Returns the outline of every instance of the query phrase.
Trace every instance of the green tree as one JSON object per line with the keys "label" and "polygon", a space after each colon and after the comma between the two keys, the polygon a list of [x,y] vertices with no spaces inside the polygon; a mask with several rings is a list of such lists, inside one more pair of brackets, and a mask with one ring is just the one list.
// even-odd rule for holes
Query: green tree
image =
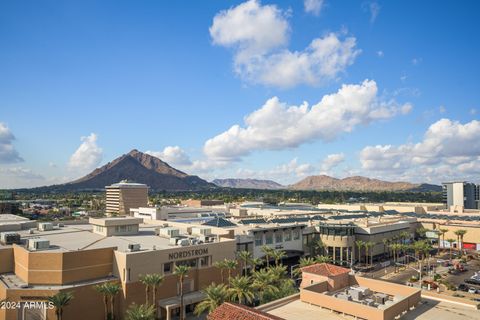
{"label": "green tree", "polygon": [[315,243],[315,247],[317,251],[317,255],[323,255],[325,252],[324,253],[325,245],[321,239],[318,239]]}
{"label": "green tree", "polygon": [[117,294],[121,291],[121,285],[117,282],[108,282],[104,283],[106,293],[109,299],[111,312],[109,317],[113,320],[115,319],[115,298]]}
{"label": "green tree", "polygon": [[[366,251],[366,257],[370,256],[370,266],[373,265],[373,249],[375,245],[375,243],[371,241],[369,241],[364,244]],[[365,259],[369,260],[367,258]],[[368,260],[367,262],[368,265]]]}
{"label": "green tree", "polygon": [[454,232],[457,237],[458,241],[457,243],[458,243],[457,248],[459,252],[460,253],[463,246],[463,240],[464,236],[467,232],[467,230],[463,229],[459,229]]}
{"label": "green tree", "polygon": [[190,267],[185,265],[176,265],[173,274],[177,276],[178,280],[180,297],[180,320],[184,320],[185,319],[184,306],[184,290],[183,283],[184,285],[184,280],[188,275],[188,273],[190,269]]}
{"label": "green tree", "polygon": [[268,246],[265,245],[261,247],[261,251],[264,253],[267,267],[268,269],[269,265],[270,257],[271,257],[274,250],[274,249]]}
{"label": "green tree", "polygon": [[152,284],[152,280],[149,274],[145,275],[141,275],[139,279],[141,283],[145,286],[145,305],[149,305],[149,289]]}
{"label": "green tree", "polygon": [[73,294],[70,292],[58,292],[58,293],[50,297],[48,297],[48,301],[54,305],[55,309],[56,319],[58,320],[62,320],[63,316],[63,309],[70,303],[73,298]]}
{"label": "green tree", "polygon": [[449,238],[451,239],[447,239],[447,241],[449,244],[449,259],[451,262],[452,258],[452,252],[453,244],[455,241],[456,240]]}
{"label": "green tree", "polygon": [[257,290],[259,299],[261,303],[265,303],[265,295],[269,293],[273,293],[279,290],[274,284],[275,280],[274,275],[267,269],[261,269],[252,273],[252,287]]}
{"label": "green tree", "polygon": [[239,252],[238,253],[237,255],[240,260],[241,260],[243,265],[244,275],[248,275],[247,274],[248,267],[252,259],[252,253],[246,250],[244,250]]}
{"label": "green tree", "polygon": [[319,255],[314,258],[314,263],[329,263],[332,261],[331,257],[324,255]]}
{"label": "green tree", "polygon": [[279,266],[281,260],[287,257],[285,251],[281,250],[273,250],[271,254],[271,255],[275,262],[275,266]]}
{"label": "green tree", "polygon": [[141,305],[132,304],[128,309],[126,312],[126,320],[154,320],[155,318],[155,309],[154,305],[143,304]]}
{"label": "green tree", "polygon": [[223,283],[225,283],[224,272],[226,269],[226,265],[225,260],[219,260],[221,261],[217,261],[213,264],[216,268],[220,269],[221,281]]}
{"label": "green tree", "polygon": [[209,314],[213,311],[223,303],[228,295],[227,287],[223,283],[218,285],[212,283],[201,291],[205,294],[206,298],[199,303],[195,308],[194,315],[200,316],[203,312],[207,311]]}
{"label": "green tree", "polygon": [[361,249],[365,246],[365,242],[361,240],[357,240],[356,242],[355,240],[355,244],[358,250],[358,261],[361,265]]}
{"label": "green tree", "polygon": [[104,316],[105,320],[108,320],[109,316],[108,307],[108,297],[106,287],[103,285],[105,284],[94,285],[94,289],[101,294],[102,294],[103,298],[104,308]]}
{"label": "green tree", "polygon": [[228,290],[229,295],[232,301],[238,301],[239,305],[245,302],[245,304],[252,302],[254,295],[251,286],[250,278],[246,276],[237,276],[230,279],[230,286]]}
{"label": "green tree", "polygon": [[230,281],[232,273],[237,267],[238,264],[236,260],[230,259],[225,259],[225,266],[228,272],[228,281]]}
{"label": "green tree", "polygon": [[[445,234],[450,230],[446,229],[439,229],[439,236],[440,234],[442,238],[442,242],[444,245],[445,241]],[[439,242],[439,249],[440,247],[440,240]]]}

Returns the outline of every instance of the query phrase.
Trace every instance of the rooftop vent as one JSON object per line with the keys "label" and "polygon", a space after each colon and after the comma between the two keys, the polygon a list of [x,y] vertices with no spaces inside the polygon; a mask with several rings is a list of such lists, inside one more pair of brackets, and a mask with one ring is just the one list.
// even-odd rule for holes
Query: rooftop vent
{"label": "rooftop vent", "polygon": [[17,244],[18,244],[21,242],[21,238],[19,234],[18,233],[10,232],[3,232],[5,233],[0,233],[0,243],[4,245]]}
{"label": "rooftop vent", "polygon": [[128,251],[131,252],[140,251],[141,247],[141,245],[139,244],[128,244]]}
{"label": "rooftop vent", "polygon": [[27,248],[30,250],[35,251],[47,249],[50,247],[50,241],[46,239],[39,238],[35,238],[33,239],[28,239],[27,244]]}

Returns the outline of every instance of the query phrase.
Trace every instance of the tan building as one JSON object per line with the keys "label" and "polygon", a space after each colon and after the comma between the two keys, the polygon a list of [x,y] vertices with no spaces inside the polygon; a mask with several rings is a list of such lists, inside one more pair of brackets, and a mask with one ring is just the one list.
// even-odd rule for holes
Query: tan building
{"label": "tan building", "polygon": [[[155,304],[162,319],[170,319],[174,315],[178,315],[180,302],[178,279],[173,273],[176,265],[189,265],[191,269],[184,283],[185,303],[185,312],[191,312],[196,304],[204,298],[201,290],[212,282],[221,283],[219,270],[212,265],[216,261],[235,258],[235,240],[213,235],[206,229],[200,232],[163,225],[143,225],[135,218],[116,218],[92,219],[92,224],[80,224],[60,226],[55,225],[49,230],[31,232],[26,230],[17,231],[23,243],[16,244],[0,245],[0,301],[6,300],[12,308],[0,309],[0,320],[29,320],[33,319],[46,320],[55,318],[54,310],[49,307],[47,298],[61,291],[73,293],[74,297],[70,304],[64,309],[64,319],[80,320],[87,319],[105,319],[103,297],[94,289],[95,285],[110,281],[121,283],[121,291],[115,298],[115,309],[116,319],[123,319],[126,310],[132,303],[141,304],[145,303],[145,287],[139,280],[141,275],[156,273],[163,275],[165,279],[158,291]],[[127,233],[123,232],[117,233],[116,227],[135,226]],[[102,226],[106,230],[94,231],[97,226]]]}
{"label": "tan building", "polygon": [[419,303],[421,299],[421,291],[420,289],[378,280],[370,279],[349,274],[350,270],[348,269],[329,264],[317,264],[302,268],[302,276],[303,280],[300,290],[300,300],[304,303],[321,307],[346,315],[352,316],[356,319],[381,320],[393,320],[402,316],[410,310],[415,308]]}
{"label": "tan building", "polygon": [[122,182],[105,187],[106,191],[106,215],[130,215],[130,209],[132,208],[147,207],[148,203],[148,186],[144,184],[124,182]]}

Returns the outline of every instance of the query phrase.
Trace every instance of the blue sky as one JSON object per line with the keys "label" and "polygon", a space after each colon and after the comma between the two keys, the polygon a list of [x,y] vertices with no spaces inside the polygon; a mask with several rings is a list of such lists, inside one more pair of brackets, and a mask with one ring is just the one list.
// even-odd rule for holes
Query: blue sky
{"label": "blue sky", "polygon": [[[159,156],[174,166],[207,179],[234,177],[270,178],[283,183],[290,183],[312,174],[327,174],[339,177],[361,175],[391,180],[438,183],[442,180],[457,178],[478,181],[480,148],[480,87],[478,79],[480,68],[479,5],[477,1],[441,1],[354,1],[311,0],[304,1],[140,1],[1,1],[0,9],[0,188],[28,187],[70,181],[134,148]],[[328,94],[332,103],[320,100]]]}

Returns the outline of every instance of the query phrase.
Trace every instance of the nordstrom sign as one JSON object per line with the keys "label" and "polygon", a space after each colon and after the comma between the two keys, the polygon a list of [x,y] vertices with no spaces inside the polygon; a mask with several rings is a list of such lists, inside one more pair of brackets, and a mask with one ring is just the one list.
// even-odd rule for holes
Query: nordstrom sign
{"label": "nordstrom sign", "polygon": [[209,254],[208,253],[208,248],[203,248],[199,249],[194,249],[177,252],[171,253],[169,255],[169,260],[174,260],[187,258],[200,256]]}

